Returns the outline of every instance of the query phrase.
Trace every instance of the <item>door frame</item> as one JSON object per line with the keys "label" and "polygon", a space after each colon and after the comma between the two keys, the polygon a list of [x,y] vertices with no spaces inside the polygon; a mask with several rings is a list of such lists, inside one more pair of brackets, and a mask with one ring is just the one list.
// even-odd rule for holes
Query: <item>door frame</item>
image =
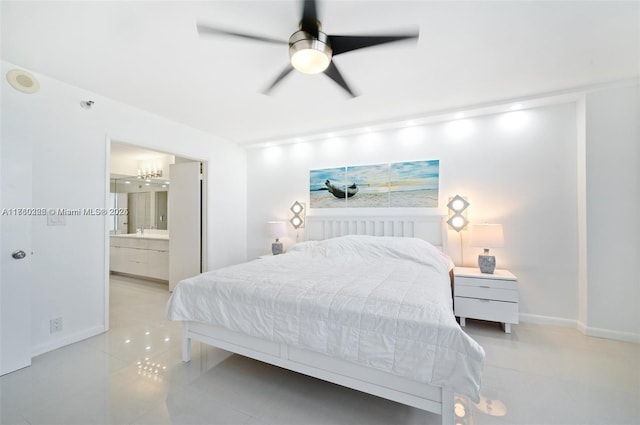
{"label": "door frame", "polygon": [[[105,138],[105,191],[104,200],[105,208],[109,209],[110,179],[111,155],[111,146],[113,141],[118,143],[155,151],[159,153],[177,156],[195,161],[199,161],[202,164],[201,169],[202,176],[201,185],[201,256],[202,272],[208,269],[207,262],[208,242],[207,244],[208,202],[208,161],[206,160],[174,152],[168,152],[160,149],[118,140],[114,140],[107,134]],[[110,215],[104,216],[104,245],[105,249],[104,262],[104,329],[106,333],[110,328],[110,237],[109,233],[110,223],[109,224]]]}

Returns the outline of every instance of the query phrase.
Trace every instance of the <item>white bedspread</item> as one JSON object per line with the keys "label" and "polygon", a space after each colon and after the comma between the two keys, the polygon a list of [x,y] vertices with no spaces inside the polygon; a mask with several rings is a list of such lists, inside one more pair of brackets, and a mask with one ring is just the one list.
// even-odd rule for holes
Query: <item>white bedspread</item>
{"label": "white bedspread", "polygon": [[453,315],[448,261],[435,247],[420,239],[358,236],[348,236],[340,238],[300,243],[285,254],[212,271],[180,282],[171,297],[167,311],[168,319],[204,322],[251,335],[322,353],[419,381],[449,388],[478,401],[484,350],[460,328]]}

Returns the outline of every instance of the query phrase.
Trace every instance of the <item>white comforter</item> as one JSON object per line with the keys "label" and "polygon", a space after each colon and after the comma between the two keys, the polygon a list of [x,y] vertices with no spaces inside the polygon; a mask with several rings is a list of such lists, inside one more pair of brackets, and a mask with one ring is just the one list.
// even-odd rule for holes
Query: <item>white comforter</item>
{"label": "white comforter", "polygon": [[458,326],[453,315],[448,261],[436,248],[419,239],[358,236],[348,236],[333,239],[300,243],[285,254],[212,271],[180,282],[169,300],[167,315],[170,320],[183,320],[209,323],[247,334],[322,353],[419,381],[450,388],[477,401],[484,358],[484,350]]}

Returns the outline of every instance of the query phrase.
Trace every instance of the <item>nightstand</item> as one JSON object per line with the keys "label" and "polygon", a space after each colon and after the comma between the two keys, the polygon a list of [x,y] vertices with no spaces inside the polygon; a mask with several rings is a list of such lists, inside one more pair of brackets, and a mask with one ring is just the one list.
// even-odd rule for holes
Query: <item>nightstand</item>
{"label": "nightstand", "polygon": [[504,324],[505,333],[511,333],[511,324],[519,324],[518,307],[518,290],[517,277],[507,270],[496,269],[493,274],[482,273],[477,268],[455,267],[454,272],[454,315],[460,317],[460,326],[464,327],[466,318],[470,318],[500,322]]}

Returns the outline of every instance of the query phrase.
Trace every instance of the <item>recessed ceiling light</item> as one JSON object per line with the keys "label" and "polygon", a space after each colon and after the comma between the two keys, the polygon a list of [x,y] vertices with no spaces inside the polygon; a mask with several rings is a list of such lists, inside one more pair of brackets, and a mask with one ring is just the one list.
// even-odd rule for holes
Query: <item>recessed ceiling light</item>
{"label": "recessed ceiling light", "polygon": [[521,103],[517,103],[511,106],[511,110],[517,110],[522,109],[523,105]]}
{"label": "recessed ceiling light", "polygon": [[7,80],[12,87],[19,91],[23,93],[30,94],[36,93],[40,87],[39,83],[35,77],[31,74],[23,70],[17,69],[13,69],[8,71],[6,75]]}
{"label": "recessed ceiling light", "polygon": [[465,117],[465,114],[461,112],[460,112],[455,115],[456,120],[457,119],[461,119]]}

